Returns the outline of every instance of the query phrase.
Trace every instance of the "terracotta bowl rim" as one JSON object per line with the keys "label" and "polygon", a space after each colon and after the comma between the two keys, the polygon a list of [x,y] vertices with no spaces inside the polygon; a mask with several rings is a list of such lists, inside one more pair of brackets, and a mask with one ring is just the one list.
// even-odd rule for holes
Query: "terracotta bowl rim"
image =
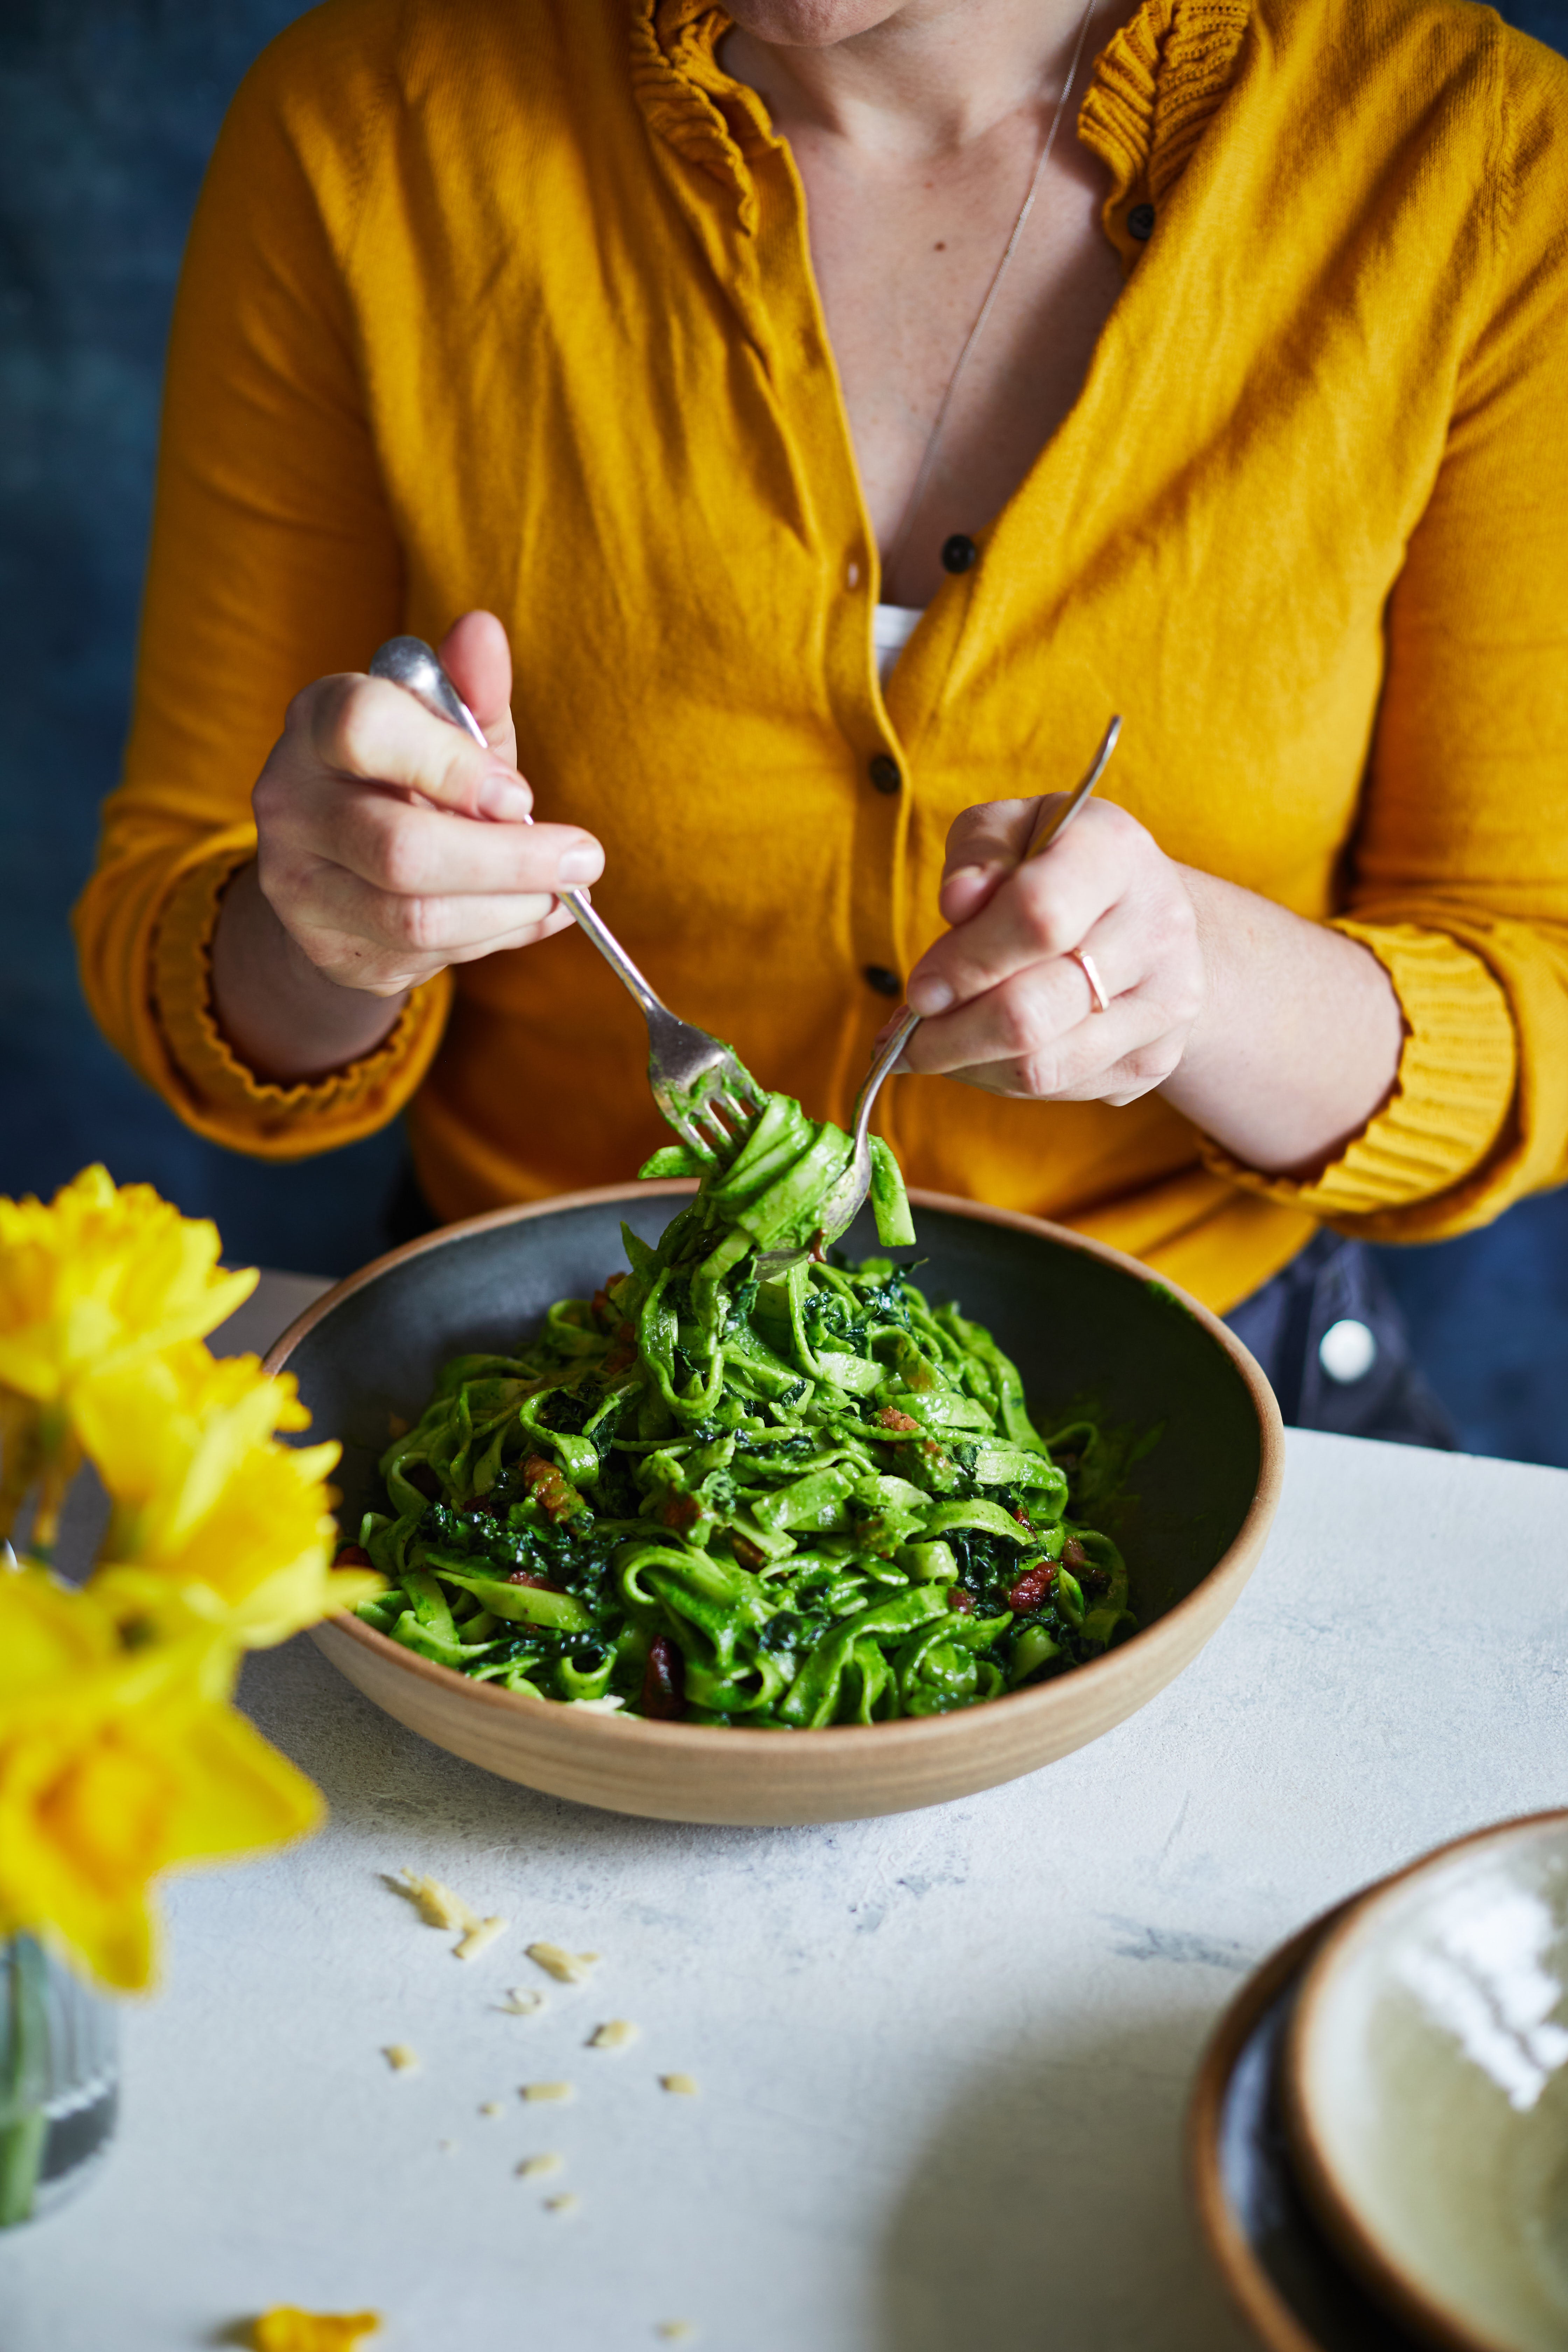
{"label": "terracotta bowl rim", "polygon": [[1378,1913],[1413,1881],[1443,1869],[1468,1850],[1505,1844],[1547,1828],[1568,1829],[1568,1807],[1552,1807],[1481,1826],[1431,1849],[1351,1899],[1335,1916],[1310,1958],[1281,2053],[1280,2081],[1281,2108],[1293,2169],[1320,2226],[1354,2271],[1404,2326],[1450,2352],[1499,2352],[1499,2338],[1477,2333],[1379,2243],[1336,2178],[1314,2126],[1306,2078],[1308,2037],[1350,1948]]}
{"label": "terracotta bowl rim", "polygon": [[[973,1736],[973,1724],[1006,1707],[1016,1721],[1025,1710],[1048,1718],[1125,1671],[1122,1661],[1136,1653],[1148,1659],[1151,1644],[1184,1652],[1188,1620],[1208,1614],[1224,1596],[1224,1615],[1245,1583],[1277,1510],[1285,1465],[1283,1424],[1274,1393],[1255,1358],[1218,1318],[1174,1283],[1108,1244],[1039,1218],[957,1196],[910,1188],[911,1203],[1029,1234],[1099,1261],[1163,1292],[1202,1327],[1232,1360],[1248,1393],[1259,1427],[1259,1473],[1245,1517],[1224,1553],[1182,1600],[1118,1647],[1057,1680],[949,1714],[813,1729],[807,1751],[772,1730],[675,1723],[554,1706],[552,1728],[570,1727],[584,1741],[642,1747],[673,1762],[681,1755],[712,1759],[714,1734],[752,1746],[765,1742],[785,1774],[790,1756],[808,1752],[820,1764],[867,1757],[868,1740],[884,1764],[894,1764],[900,1747],[929,1753]],[[464,1237],[575,1209],[695,1192],[691,1179],[665,1179],[592,1188],[500,1208],[447,1224],[378,1257],[330,1288],[287,1328],[263,1360],[268,1373],[286,1370],[293,1349],[335,1307],[395,1267]],[[404,1647],[349,1612],[323,1622],[384,1661],[480,1708],[536,1721],[540,1708],[553,1704],[479,1683]]]}

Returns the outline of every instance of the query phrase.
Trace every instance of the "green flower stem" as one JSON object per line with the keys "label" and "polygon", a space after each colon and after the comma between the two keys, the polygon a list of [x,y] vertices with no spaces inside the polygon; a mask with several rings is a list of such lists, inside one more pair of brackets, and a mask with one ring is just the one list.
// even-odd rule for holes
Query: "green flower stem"
{"label": "green flower stem", "polygon": [[0,2229],[17,2225],[31,2218],[48,2126],[43,2105],[49,2049],[46,1958],[31,1937],[17,1935],[0,1948],[5,1967],[4,2034],[0,2041]]}

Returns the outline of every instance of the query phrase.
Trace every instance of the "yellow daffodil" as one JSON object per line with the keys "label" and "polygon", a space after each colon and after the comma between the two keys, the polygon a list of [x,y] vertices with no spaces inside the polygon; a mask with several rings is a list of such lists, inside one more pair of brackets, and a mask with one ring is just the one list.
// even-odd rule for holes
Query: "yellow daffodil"
{"label": "yellow daffodil", "polygon": [[233,1645],[208,1634],[127,1649],[113,1606],[92,1591],[72,1591],[35,1568],[0,1576],[0,1936],[27,1930],[56,1936],[106,1985],[127,1990],[145,1985],[152,1969],[153,1929],[147,1899],[151,1879],[170,1866],[262,1850],[315,1828],[323,1810],[317,1790],[224,1700],[232,1667]]}
{"label": "yellow daffodil", "polygon": [[226,1274],[218,1267],[219,1237],[211,1222],[185,1219],[145,1184],[117,1189],[102,1166],[88,1168],[49,1202],[0,1198],[0,1390],[11,1396],[0,1432],[6,1455],[0,1488],[0,1535],[7,1531],[19,1501],[36,1479],[42,1484],[35,1538],[40,1546],[52,1542],[60,1496],[76,1467],[69,1409],[81,1384],[206,1334],[237,1307],[256,1286],[255,1270]]}
{"label": "yellow daffodil", "polygon": [[267,1377],[254,1356],[216,1360],[195,1344],[84,1388],[75,1409],[81,1438],[114,1503],[95,1589],[129,1616],[143,1615],[161,1625],[184,1617],[220,1629],[250,1647],[268,1644],[382,1590],[383,1579],[366,1572],[331,1569],[337,1534],[325,1478],[340,1455],[335,1443],[303,1449],[273,1443],[273,1432],[308,1426],[292,1376]]}
{"label": "yellow daffodil", "polygon": [[370,2312],[349,2315],[311,2314],[293,2306],[277,2306],[261,2315],[252,2326],[250,2339],[257,2352],[350,2352],[365,2336],[379,2331],[379,2315]]}

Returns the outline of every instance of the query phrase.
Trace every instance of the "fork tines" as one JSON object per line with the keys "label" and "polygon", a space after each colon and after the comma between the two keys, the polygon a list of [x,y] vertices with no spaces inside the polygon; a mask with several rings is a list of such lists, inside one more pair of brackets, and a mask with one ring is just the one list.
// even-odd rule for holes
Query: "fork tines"
{"label": "fork tines", "polygon": [[713,1159],[727,1147],[741,1140],[759,1115],[762,1106],[738,1087],[731,1091],[722,1086],[674,1122],[688,1148],[702,1159]]}

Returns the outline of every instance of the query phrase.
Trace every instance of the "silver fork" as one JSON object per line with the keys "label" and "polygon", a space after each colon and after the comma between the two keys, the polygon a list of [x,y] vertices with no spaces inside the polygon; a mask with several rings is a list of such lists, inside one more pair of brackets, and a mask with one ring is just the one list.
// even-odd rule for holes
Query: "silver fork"
{"label": "silver fork", "polygon": [[[920,1024],[921,1016],[907,1009],[892,1034],[873,1061],[856,1100],[851,1130],[851,1156],[841,1174],[823,1198],[816,1237],[811,1245],[764,1253],[758,1258],[757,1272],[763,1279],[771,1279],[818,1248],[838,1238],[849,1226],[868,1195],[871,1177],[869,1119],[879,1091]],[[1119,740],[1122,720],[1120,714],[1112,718],[1089,770],[1064,805],[1042,821],[1026,850],[1020,864],[1043,853],[1058,838],[1080,811],[1104,772]]]}
{"label": "silver fork", "polygon": [[[746,1135],[763,1108],[749,1073],[730,1046],[675,1015],[665,1005],[594,908],[584,888],[567,886],[556,894],[643,1011],[649,1039],[648,1081],[658,1108],[694,1156],[707,1162]],[[415,636],[399,635],[381,646],[370,663],[370,674],[401,686],[437,716],[466,731],[488,750],[485,734],[429,646]]]}

